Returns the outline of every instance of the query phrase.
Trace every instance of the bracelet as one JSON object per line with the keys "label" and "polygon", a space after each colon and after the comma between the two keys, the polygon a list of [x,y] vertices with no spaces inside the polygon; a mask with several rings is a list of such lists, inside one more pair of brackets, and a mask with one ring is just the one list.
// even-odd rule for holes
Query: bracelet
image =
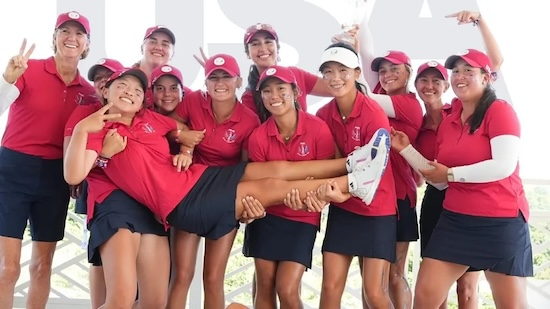
{"label": "bracelet", "polygon": [[482,16],[480,15],[482,14],[480,14],[477,19],[473,21],[473,26],[475,27],[476,25],[477,27]]}
{"label": "bracelet", "polygon": [[106,168],[109,161],[109,159],[101,156],[99,156],[96,158],[95,165],[98,166],[100,168],[104,169]]}
{"label": "bracelet", "polygon": [[191,156],[193,156],[193,152],[190,150],[184,150],[179,152],[181,153],[179,154],[187,154]]}

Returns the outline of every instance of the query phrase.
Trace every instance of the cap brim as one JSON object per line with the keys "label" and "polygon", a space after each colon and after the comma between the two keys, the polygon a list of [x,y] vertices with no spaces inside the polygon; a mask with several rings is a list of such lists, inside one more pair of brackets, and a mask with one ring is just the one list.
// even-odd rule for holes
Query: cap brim
{"label": "cap brim", "polygon": [[245,40],[245,44],[248,44],[255,35],[260,32],[265,32],[270,35],[277,41],[278,41],[278,37],[275,31],[265,29],[261,29],[253,32],[250,35],[249,34]]}
{"label": "cap brim", "polygon": [[268,76],[262,80],[259,81],[256,88],[256,91],[259,91],[264,83],[271,79],[277,79],[283,82],[283,83],[294,84],[295,84],[295,81],[286,79],[286,78],[281,77],[273,75],[272,76]]}
{"label": "cap brim", "polygon": [[208,77],[215,71],[217,70],[221,70],[227,73],[232,77],[238,76],[240,75],[236,73],[231,70],[228,69],[223,67],[216,67],[207,72],[205,72],[205,76]]}
{"label": "cap brim", "polygon": [[151,36],[153,34],[159,32],[161,32],[167,35],[170,39],[173,45],[175,45],[175,36],[173,32],[167,28],[159,28],[151,33],[147,38]]}
{"label": "cap brim", "polygon": [[106,87],[109,87],[112,82],[117,79],[121,78],[121,77],[130,75],[135,77],[139,79],[139,80],[142,85],[144,92],[148,89],[148,79],[145,73],[141,70],[137,68],[131,68],[116,78],[109,81],[106,85]]}
{"label": "cap brim", "polygon": [[321,60],[321,64],[318,71],[321,71],[324,65],[329,62],[336,62],[353,69],[360,67],[359,59],[357,55],[352,51],[346,48],[342,47],[333,47],[324,51]]}
{"label": "cap brim", "polygon": [[176,75],[172,73],[168,72],[166,73],[164,73],[158,76],[153,80],[151,81],[151,85],[155,84],[161,77],[167,76],[171,76],[175,78],[180,84],[181,85],[183,86],[183,81]]}
{"label": "cap brim", "polygon": [[69,22],[73,22],[76,23],[81,26],[85,33],[88,34],[89,34],[89,30],[83,23],[76,19],[69,19],[62,22],[57,25],[56,29],[60,28],[60,27]]}
{"label": "cap brim", "polygon": [[95,65],[94,65],[88,70],[88,74],[87,75],[89,80],[93,82],[94,80],[95,74],[98,68],[102,66],[103,65],[97,64]]}
{"label": "cap brim", "polygon": [[395,65],[404,64],[406,64],[407,63],[394,58],[388,57],[378,57],[374,59],[371,64],[371,70],[375,72],[378,72],[381,62],[385,60]]}

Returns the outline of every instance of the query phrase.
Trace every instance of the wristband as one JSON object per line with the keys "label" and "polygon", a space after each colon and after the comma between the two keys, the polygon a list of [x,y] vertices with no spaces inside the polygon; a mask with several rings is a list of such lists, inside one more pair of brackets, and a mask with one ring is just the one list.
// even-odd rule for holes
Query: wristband
{"label": "wristband", "polygon": [[191,156],[193,156],[193,152],[190,150],[185,150],[181,151],[180,149],[180,154],[187,154]]}
{"label": "wristband", "polygon": [[101,157],[103,156],[99,156],[96,158],[95,165],[98,166],[100,168],[104,169],[106,168],[109,161],[109,158]]}

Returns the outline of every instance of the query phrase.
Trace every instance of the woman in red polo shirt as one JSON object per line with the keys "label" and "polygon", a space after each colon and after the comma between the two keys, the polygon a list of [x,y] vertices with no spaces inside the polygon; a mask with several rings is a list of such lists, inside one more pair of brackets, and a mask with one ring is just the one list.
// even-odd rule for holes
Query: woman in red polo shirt
{"label": "woman in red polo shirt", "polygon": [[[430,61],[419,66],[415,80],[415,87],[419,96],[424,103],[426,111],[422,127],[417,138],[415,146],[422,155],[429,160],[435,160],[436,144],[436,133],[441,121],[451,113],[451,104],[443,104],[442,96],[449,86],[447,69],[436,61]],[[420,229],[421,251],[422,256],[441,214],[446,190],[439,190],[431,184],[427,184],[422,203],[420,218]],[[448,15],[449,18],[456,18],[460,24],[473,24],[478,26],[486,47],[487,54],[491,60],[491,72],[497,72],[502,62],[502,56],[497,43],[491,33],[486,22],[478,12],[463,11]],[[478,299],[477,294],[480,273],[478,269],[470,268],[457,282],[458,305],[460,309],[477,308]],[[448,307],[446,299],[439,308],[444,309]]]}
{"label": "woman in red polo shirt", "polygon": [[[234,165],[248,160],[248,139],[253,130],[260,125],[259,117],[240,103],[236,96],[236,91],[241,85],[240,70],[236,61],[231,55],[219,54],[211,57],[205,62],[205,78],[206,91],[188,92],[173,113],[174,118],[188,125],[192,131],[180,134],[203,132],[204,137],[201,142],[196,145],[193,155],[195,163],[211,166],[225,166]],[[204,290],[209,296],[204,299],[204,308],[211,308],[222,307],[225,303],[224,280],[227,263],[239,224],[238,220],[231,220],[227,227],[221,227],[216,231],[210,231],[206,234],[199,235],[181,230],[177,230],[174,235],[172,244],[174,260],[174,270],[170,290],[169,307],[179,308],[185,305],[189,288],[193,279],[199,243],[201,238],[205,237],[205,247],[203,272]],[[152,81],[155,94],[161,81]],[[170,71],[174,75],[182,75],[174,68]]]}
{"label": "woman in red polo shirt", "polygon": [[[469,49],[460,54],[449,57],[445,63],[445,67],[452,70],[451,85],[457,97],[453,102],[453,111],[440,124],[437,136],[436,162],[430,162],[427,168],[419,169],[427,181],[433,183],[448,183],[441,216],[426,247],[416,286],[414,305],[420,308],[435,308],[441,304],[453,282],[463,275],[469,267],[484,270],[491,287],[496,307],[510,306],[516,308],[527,307],[525,278],[533,275],[532,250],[528,225],[529,209],[519,174],[520,124],[514,109],[506,102],[497,98],[490,84],[493,79],[490,58],[479,50]],[[411,165],[416,168],[425,167],[428,162],[411,147],[405,134],[399,133],[391,141],[397,151],[412,153]],[[447,246],[450,239],[454,246]]]}
{"label": "woman in red polo shirt", "polygon": [[[303,306],[299,288],[304,271],[311,267],[313,248],[320,223],[321,212],[296,211],[282,205],[267,208],[267,216],[263,219],[247,224],[243,249],[244,256],[255,258],[256,290],[254,306],[260,308],[276,308],[277,295],[282,308],[299,308]],[[274,66],[264,71],[259,79],[258,87],[264,102],[262,114],[270,115],[267,120],[251,134],[249,144],[249,157],[252,162],[261,162],[278,160],[299,161],[334,158],[335,154],[334,140],[326,123],[317,117],[306,113],[299,106],[297,100],[300,90],[297,85],[296,78],[290,68]]]}
{"label": "woman in red polo shirt", "polygon": [[[376,197],[366,207],[360,200],[352,198],[343,203],[336,203],[330,207],[323,247],[323,284],[321,296],[321,308],[339,308],[351,260],[356,256],[364,257],[361,263],[363,268],[370,271],[363,273],[365,296],[370,308],[387,308],[392,305],[387,291],[388,281],[384,274],[388,274],[390,263],[395,262],[396,213],[395,190],[392,171],[393,166],[388,164],[386,172],[382,178]],[[337,43],[328,47],[323,54],[320,69],[325,85],[333,93],[334,99],[318,111],[317,115],[328,124],[340,152],[346,156],[356,147],[365,145],[378,128],[389,128],[389,122],[383,110],[376,102],[365,95],[365,87],[357,82],[361,74],[358,55],[351,46],[343,43]]]}
{"label": "woman in red polo shirt", "polygon": [[36,307],[45,307],[49,295],[51,268],[57,241],[63,239],[65,223],[69,199],[69,188],[63,178],[62,158],[63,154],[63,129],[68,118],[77,105],[84,103],[94,96],[94,89],[78,71],[78,62],[89,54],[90,29],[89,20],[76,11],[59,14],[54,27],[53,38],[54,56],[46,59],[30,60],[34,44],[27,52],[25,40],[22,45],[19,54],[11,58],[0,80],[0,103],[2,112],[9,108],[9,115],[0,150],[0,263],[0,284],[3,288],[0,292],[0,307],[12,309],[14,288],[20,272],[20,258],[23,234],[29,220],[33,244],[33,251],[30,264],[30,282],[28,303]]}

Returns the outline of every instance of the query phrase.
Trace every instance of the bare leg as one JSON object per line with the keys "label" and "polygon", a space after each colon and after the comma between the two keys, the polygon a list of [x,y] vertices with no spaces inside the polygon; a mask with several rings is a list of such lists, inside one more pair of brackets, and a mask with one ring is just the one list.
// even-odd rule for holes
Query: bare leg
{"label": "bare leg", "polygon": [[170,267],[170,254],[167,237],[150,234],[142,234],[140,242],[137,260],[137,279],[139,287],[139,296],[137,308],[142,309],[165,308],[167,302],[168,286]]}
{"label": "bare leg", "polygon": [[478,309],[478,284],[481,271],[477,271],[475,272],[466,272],[463,276],[458,279],[457,284],[457,290],[459,309]]}
{"label": "bare leg", "polygon": [[216,240],[205,239],[205,250],[203,276],[204,291],[207,296],[204,300],[204,309],[215,308],[223,308],[225,301],[224,282],[226,269],[232,246],[236,235],[237,229],[234,229],[233,231]]}
{"label": "bare leg", "polygon": [[[247,196],[252,196],[256,197],[264,207],[267,207],[279,204],[283,204],[287,193],[293,189],[297,189],[300,195],[300,199],[305,199],[307,192],[317,190],[318,187],[326,183],[328,179],[317,179],[307,180],[289,181],[269,178],[267,179],[260,179],[255,181],[241,182],[237,185],[236,208],[236,219],[240,218],[244,210],[241,200]],[[338,184],[343,193],[348,193],[348,176],[342,176],[334,179]],[[265,188],[271,188],[268,190]]]}
{"label": "bare leg", "polygon": [[256,294],[254,302],[254,308],[276,309],[277,307],[276,283],[277,269],[278,263],[274,261],[267,260],[256,258],[254,260],[255,267],[256,287]]}
{"label": "bare leg", "polygon": [[503,274],[489,271],[485,271],[485,275],[490,285],[496,308],[501,309],[528,309],[527,294],[527,282],[525,277],[510,276]]}
{"label": "bare leg", "polygon": [[167,309],[171,308],[178,309],[185,308],[189,290],[194,274],[198,247],[201,238],[195,234],[188,233],[184,231],[176,230],[172,239],[171,248],[172,252],[173,270],[170,285]]}
{"label": "bare leg", "polygon": [[0,236],[0,287],[0,309],[12,309],[13,307],[14,288],[20,274],[20,267],[21,249],[22,243],[21,239]]}
{"label": "bare leg", "polygon": [[329,178],[346,175],[348,173],[346,169],[346,158],[339,158],[341,159],[325,160],[297,161],[290,162],[286,161],[250,162],[247,166],[241,181],[249,181],[268,178],[273,178],[287,180],[301,180],[310,177],[320,179]]}
{"label": "bare leg", "polygon": [[92,307],[94,309],[98,308],[105,303],[106,292],[105,281],[103,270],[103,266],[97,266],[91,265],[89,270],[90,292],[91,301]]}
{"label": "bare leg", "polygon": [[382,259],[370,258],[366,258],[362,258],[363,268],[363,288],[366,302],[371,309],[382,309],[393,308],[393,306],[389,296],[388,288],[390,264],[388,261]]}
{"label": "bare leg", "polygon": [[437,308],[447,296],[452,284],[465,273],[468,267],[464,265],[461,265],[429,258],[424,258],[419,271],[414,296],[414,303],[413,308]]}
{"label": "bare leg", "polygon": [[405,273],[407,257],[409,246],[409,242],[396,242],[396,262],[390,265],[390,274],[389,278],[390,284],[390,295],[395,308],[402,309],[410,309],[412,304],[412,294],[407,280],[406,271]]}
{"label": "bare leg", "polygon": [[276,288],[280,303],[281,309],[303,309],[303,304],[300,295],[300,284],[305,270],[305,266],[296,262],[286,261],[278,262],[276,278]]}
{"label": "bare leg", "polygon": [[47,301],[49,297],[51,281],[51,275],[53,258],[57,242],[46,242],[32,241],[33,246],[29,270],[30,274],[30,279],[29,294],[27,300],[27,308],[31,309],[34,308],[45,308]]}
{"label": "bare leg", "polygon": [[337,309],[341,308],[341,299],[344,291],[349,269],[353,256],[349,256],[331,252],[323,252],[323,268],[322,287],[320,301],[320,309]]}

